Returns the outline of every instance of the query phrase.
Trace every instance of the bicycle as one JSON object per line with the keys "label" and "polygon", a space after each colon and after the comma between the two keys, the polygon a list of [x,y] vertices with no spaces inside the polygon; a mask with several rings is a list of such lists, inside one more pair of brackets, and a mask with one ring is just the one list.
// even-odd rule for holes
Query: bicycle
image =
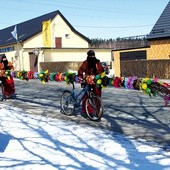
{"label": "bicycle", "polygon": [[103,104],[101,98],[93,93],[91,85],[90,85],[83,83],[81,84],[85,86],[79,91],[81,92],[77,92],[74,81],[71,81],[72,86],[72,90],[65,90],[62,94],[60,99],[61,113],[63,113],[67,115],[68,116],[72,116],[75,111],[75,110],[81,106],[81,104],[84,94],[87,94],[87,97],[85,101],[85,110],[88,118],[93,121],[100,121],[103,115]]}

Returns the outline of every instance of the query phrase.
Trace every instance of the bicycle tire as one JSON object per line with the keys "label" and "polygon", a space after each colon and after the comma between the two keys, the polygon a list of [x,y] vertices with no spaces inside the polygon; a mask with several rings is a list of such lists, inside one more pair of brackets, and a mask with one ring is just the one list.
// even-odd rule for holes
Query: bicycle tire
{"label": "bicycle tire", "polygon": [[68,116],[72,115],[75,110],[74,103],[75,103],[75,99],[71,96],[71,91],[64,91],[61,96],[60,100],[61,112],[67,115]]}
{"label": "bicycle tire", "polygon": [[88,97],[85,102],[85,105],[86,113],[89,119],[93,121],[97,121],[101,120],[101,119],[103,115],[103,105],[102,101],[100,97],[94,94],[92,94],[91,97]]}

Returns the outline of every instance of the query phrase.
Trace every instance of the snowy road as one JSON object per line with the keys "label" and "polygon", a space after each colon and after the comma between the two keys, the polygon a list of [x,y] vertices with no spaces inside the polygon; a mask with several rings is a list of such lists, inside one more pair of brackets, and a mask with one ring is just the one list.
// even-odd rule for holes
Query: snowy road
{"label": "snowy road", "polygon": [[63,90],[71,88],[71,86],[67,86],[64,82],[50,82],[46,84],[41,84],[40,80],[31,80],[27,82],[19,80],[15,80],[15,83],[17,96],[15,100],[8,100],[2,103],[6,105],[11,105],[16,107],[21,108],[27,113],[46,116],[47,117],[52,117],[67,120],[71,120],[80,123],[107,129],[116,132],[129,136],[132,136],[136,138],[143,138],[149,141],[153,141],[160,142],[165,145],[170,145],[170,106],[166,107],[164,105],[164,101],[158,96],[154,98],[151,98],[140,91],[122,89],[118,89],[111,87],[103,89],[102,99],[103,99],[105,109],[104,116],[100,122],[94,122],[87,120],[79,115],[75,116],[68,117],[60,113],[59,99],[61,95]]}

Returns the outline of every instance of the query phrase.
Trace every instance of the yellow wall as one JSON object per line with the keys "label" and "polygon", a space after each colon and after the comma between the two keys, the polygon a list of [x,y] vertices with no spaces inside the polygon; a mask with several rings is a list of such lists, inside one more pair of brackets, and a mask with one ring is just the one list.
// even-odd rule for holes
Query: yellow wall
{"label": "yellow wall", "polygon": [[115,76],[121,77],[120,76],[120,51],[115,51],[113,52],[114,60],[112,68],[113,67],[114,68]]}
{"label": "yellow wall", "polygon": [[118,51],[114,51],[112,52],[114,57],[113,67],[115,71],[115,75],[118,76],[120,76],[120,53],[122,52],[135,51],[146,50],[147,52],[147,60],[155,60],[166,59],[170,59],[170,39],[166,39],[168,40],[160,40],[150,41],[150,47],[148,48],[133,49]]}
{"label": "yellow wall", "polygon": [[154,41],[150,41],[150,48],[148,49],[147,58],[148,60],[161,59],[170,59],[170,39],[166,39],[168,40],[160,40]]}

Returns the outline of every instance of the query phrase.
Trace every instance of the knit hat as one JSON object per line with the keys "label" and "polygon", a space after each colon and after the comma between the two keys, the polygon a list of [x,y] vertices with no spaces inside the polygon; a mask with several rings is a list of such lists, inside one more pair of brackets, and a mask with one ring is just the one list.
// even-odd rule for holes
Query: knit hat
{"label": "knit hat", "polygon": [[2,62],[5,57],[6,59],[6,55],[5,54],[1,54],[0,57],[0,62]]}
{"label": "knit hat", "polygon": [[89,50],[87,53],[88,56],[95,56],[95,54],[94,50]]}

